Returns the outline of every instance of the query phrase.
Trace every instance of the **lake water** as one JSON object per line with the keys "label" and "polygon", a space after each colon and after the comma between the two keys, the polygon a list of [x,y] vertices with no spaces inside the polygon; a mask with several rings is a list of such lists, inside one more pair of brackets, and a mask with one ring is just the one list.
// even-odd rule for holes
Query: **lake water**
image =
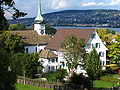
{"label": "lake water", "polygon": [[53,27],[57,29],[62,28],[74,28],[85,29],[89,29],[102,28],[106,28],[112,30],[114,30],[120,34],[120,28],[115,28],[103,27]]}

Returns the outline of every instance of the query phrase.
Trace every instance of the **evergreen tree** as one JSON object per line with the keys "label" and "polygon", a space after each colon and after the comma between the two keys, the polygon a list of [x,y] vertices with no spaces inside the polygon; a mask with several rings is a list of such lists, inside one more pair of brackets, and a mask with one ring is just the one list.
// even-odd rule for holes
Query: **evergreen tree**
{"label": "evergreen tree", "polygon": [[86,71],[89,77],[92,81],[98,79],[99,79],[99,78],[101,75],[102,70],[101,63],[99,56],[97,53],[97,52],[94,48],[90,53],[90,54],[85,55],[84,62],[84,68]]}

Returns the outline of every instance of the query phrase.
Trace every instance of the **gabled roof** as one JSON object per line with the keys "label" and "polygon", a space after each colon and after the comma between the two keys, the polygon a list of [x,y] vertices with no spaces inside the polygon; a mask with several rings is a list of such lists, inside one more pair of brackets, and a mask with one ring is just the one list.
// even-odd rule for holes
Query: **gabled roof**
{"label": "gabled roof", "polygon": [[39,58],[51,59],[52,58],[57,58],[58,56],[52,52],[51,52],[47,50],[41,50],[39,53]]}
{"label": "gabled roof", "polygon": [[66,28],[60,28],[62,29],[58,29],[54,37],[53,38],[48,44],[45,48],[48,49],[58,50],[61,49],[60,46],[62,41],[64,41],[66,37],[70,36],[71,35],[78,37],[76,38],[81,38],[85,40],[85,42],[87,42],[92,33],[96,30],[92,29],[72,29],[74,28],[70,29],[72,28],[68,29],[70,28],[64,29]]}
{"label": "gabled roof", "polygon": [[23,30],[19,31],[9,31],[10,34],[16,34],[23,37],[22,38],[22,39],[25,45],[31,45],[44,44],[48,44],[48,43],[51,39],[52,38],[48,35],[38,35],[36,31],[32,30]]}

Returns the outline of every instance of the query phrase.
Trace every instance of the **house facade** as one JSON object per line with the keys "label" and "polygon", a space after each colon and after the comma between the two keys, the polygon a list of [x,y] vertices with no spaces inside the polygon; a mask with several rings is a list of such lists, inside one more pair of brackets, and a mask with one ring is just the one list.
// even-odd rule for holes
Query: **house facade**
{"label": "house facade", "polygon": [[[45,48],[46,49],[56,54],[57,56],[58,54],[58,64],[59,62],[58,66],[59,68],[63,68],[68,70],[65,59],[64,58],[65,51],[60,47],[62,42],[66,39],[65,38],[71,35],[76,36],[78,38],[84,39],[86,44],[84,48],[87,53],[90,53],[93,48],[95,48],[99,56],[100,56],[101,62],[102,65],[106,65],[106,50],[108,50],[107,48],[101,40],[97,33],[94,29],[69,29],[71,28],[66,29],[62,28],[64,29],[60,28],[62,29],[58,29],[55,35]],[[78,68],[77,72],[79,73],[83,71],[85,71],[81,69],[83,68]],[[57,69],[55,65],[54,64],[54,69]],[[104,66],[103,69],[105,69]]]}
{"label": "house facade", "polygon": [[[34,24],[34,30],[30,30],[12,31],[8,31],[12,34],[19,34],[17,35],[22,36],[22,41],[24,42],[25,46],[25,52],[28,53],[38,52],[39,54],[39,60],[38,60],[43,67],[43,72],[52,71],[54,71],[59,68],[63,68],[68,70],[65,59],[64,58],[65,51],[60,47],[62,41],[66,40],[64,39],[70,35],[76,36],[77,38],[81,38],[85,40],[86,46],[84,47],[87,53],[91,53],[89,52],[94,48],[95,48],[100,57],[102,65],[106,65],[106,52],[107,48],[101,40],[97,33],[94,29],[72,29],[70,28],[66,29],[62,28],[57,30],[56,34],[52,37],[46,34],[44,19],[41,12],[41,4],[38,4],[38,13],[35,19]],[[83,71],[85,71],[81,69],[83,68],[78,68],[77,71],[78,73]],[[105,69],[104,67],[103,69]]]}

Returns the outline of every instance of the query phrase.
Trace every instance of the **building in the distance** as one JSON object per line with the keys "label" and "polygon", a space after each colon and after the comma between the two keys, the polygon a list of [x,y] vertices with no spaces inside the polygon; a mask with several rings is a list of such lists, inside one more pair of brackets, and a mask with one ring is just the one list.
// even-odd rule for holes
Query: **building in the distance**
{"label": "building in the distance", "polygon": [[[43,67],[43,72],[51,71],[55,71],[56,69],[61,68],[68,69],[66,63],[65,58],[64,60],[64,55],[65,51],[61,49],[61,47],[60,46],[62,41],[64,41],[67,36],[72,35],[76,36],[77,38],[81,38],[85,40],[86,46],[84,47],[87,53],[88,53],[94,48],[95,48],[100,57],[102,65],[106,65],[106,52],[107,48],[102,41],[95,30],[93,29],[67,29],[61,28],[63,29],[58,29],[55,35],[52,37],[46,34],[45,23],[44,24],[44,19],[41,12],[41,5],[39,2],[38,7],[38,13],[36,19],[35,17],[34,26],[34,30],[28,30],[12,31],[8,31],[12,34],[17,34],[23,37],[22,38],[22,39],[25,44],[25,52],[28,53],[38,52],[39,54],[39,59],[38,61],[42,64],[44,68]],[[78,72],[81,72],[82,70],[80,68],[76,71]]]}

